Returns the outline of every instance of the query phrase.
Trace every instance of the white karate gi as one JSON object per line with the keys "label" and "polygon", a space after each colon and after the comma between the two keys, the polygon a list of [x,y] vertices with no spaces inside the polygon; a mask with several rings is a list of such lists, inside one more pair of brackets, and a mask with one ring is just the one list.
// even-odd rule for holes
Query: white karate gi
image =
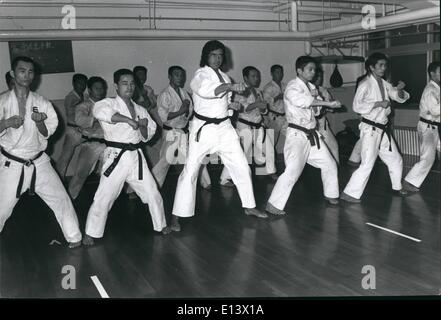
{"label": "white karate gi", "polygon": [[[419,188],[425,179],[435,161],[436,151],[440,139],[439,134],[438,127],[419,121],[418,124],[418,131],[420,143],[420,161],[414,165],[405,178],[406,181]],[[438,84],[432,80],[425,86],[420,102],[420,117],[430,121],[440,123],[440,88]]]}
{"label": "white karate gi", "polygon": [[[262,127],[257,129],[238,120],[236,124],[236,131],[241,139],[243,149],[249,164],[253,163],[253,158],[256,165],[256,175],[269,175],[276,172],[275,161],[273,135],[267,132],[266,128]],[[256,89],[257,99],[249,89],[249,95],[245,96],[237,94],[235,97],[235,101],[239,102],[244,110],[239,113],[238,118],[253,123],[260,124],[263,120],[262,114],[268,114],[267,110],[263,113],[257,108],[250,111],[246,110],[250,104],[254,103],[258,99],[263,101],[263,94],[260,90]],[[220,183],[224,184],[231,178],[228,170],[224,166],[220,179]],[[265,137],[265,141],[263,141],[264,135]]]}
{"label": "white karate gi", "polygon": [[[199,141],[196,141],[197,132],[206,122],[195,117],[190,124],[189,149],[187,161],[179,178],[174,201],[173,215],[184,217],[189,217],[194,215],[196,192],[196,181],[200,165],[207,154],[218,153],[223,163],[227,167],[236,186],[244,208],[252,208],[256,207],[250,169],[240,143],[239,138],[229,119],[218,124],[208,124],[202,128]],[[214,91],[222,83],[214,70],[208,66],[206,66],[197,70],[190,84],[193,93],[194,111],[200,115],[212,118],[223,118],[233,114],[228,109],[231,93],[222,93],[216,97]],[[219,70],[224,82],[230,83],[230,79],[226,74]]]}
{"label": "white karate gi", "polygon": [[[268,127],[274,130],[274,141],[276,152],[279,154],[283,153],[286,136],[287,125],[288,125],[285,115],[279,115],[274,113],[270,111],[269,113],[265,115],[266,123]],[[281,114],[285,114],[285,110],[284,103],[283,99],[279,100],[275,102],[274,98],[286,90],[286,83],[282,82],[280,87],[276,82],[272,80],[267,84],[263,88],[263,96],[265,100],[269,105],[269,109]]]}
{"label": "white karate gi", "polygon": [[[390,141],[385,133],[383,136],[383,130],[374,127],[368,124],[361,122],[359,126],[360,130],[361,156],[361,163],[359,167],[352,175],[343,192],[354,198],[359,199],[362,195],[368,181],[371,172],[378,156],[387,165],[392,184],[392,190],[401,190],[402,186],[401,182],[403,165],[403,161],[392,135]],[[391,108],[374,107],[375,102],[392,99],[400,103],[405,102],[409,97],[409,93],[405,92],[404,100],[398,96],[398,90],[385,80],[381,79],[384,90],[384,96],[383,98],[377,81],[374,76],[370,75],[364,81],[360,83],[355,95],[353,103],[353,110],[364,118],[383,125],[387,123]]]}
{"label": "white karate gi", "polygon": [[[50,164],[50,158],[44,152],[33,164],[28,166],[10,159],[0,153],[0,233],[6,221],[10,216],[17,202],[16,193],[22,170],[24,167],[24,180],[20,195],[31,187],[31,179],[34,168],[36,173],[35,193],[45,202],[54,213],[65,237],[68,242],[76,242],[81,241],[82,236],[79,228],[77,216],[70,199],[57,174]],[[48,137],[52,135],[57,128],[58,120],[56,113],[50,102],[43,97],[33,92],[29,92],[26,104],[26,112],[23,125],[17,129],[9,128],[0,133],[0,145],[3,150],[12,155],[26,160],[31,159],[46,149]],[[18,100],[13,90],[0,96],[0,119],[6,119],[19,114]],[[39,112],[46,113],[47,118],[44,122],[48,131],[47,138],[41,134],[31,116],[34,107],[37,107]]]}
{"label": "white karate gi", "polygon": [[[86,226],[86,234],[95,238],[101,238],[103,235],[108,213],[122,189],[125,182],[128,183],[140,198],[142,202],[148,204],[153,223],[153,227],[155,231],[161,231],[166,225],[162,198],[158,190],[154,179],[150,172],[143,154],[141,152],[143,179],[139,181],[138,168],[138,150],[129,151],[128,149],[123,155],[111,174],[107,177],[102,173],[99,185],[94,197],[94,200],[88,214]],[[132,101],[134,105],[137,118],[148,118],[148,137],[144,138],[139,130],[135,130],[129,125],[125,123],[112,123],[111,119],[114,114],[118,113],[127,117],[131,117],[130,111],[123,100],[118,96],[115,98],[106,98],[96,103],[93,109],[93,116],[98,119],[104,132],[104,137],[106,141],[137,144],[142,141],[145,142],[152,137],[156,129],[156,124],[145,109]],[[104,173],[121,151],[121,149],[112,147],[107,147],[104,152],[104,163],[102,171]]]}
{"label": "white karate gi", "polygon": [[[326,117],[326,109],[320,111],[325,113],[321,118],[317,119],[318,129],[320,133],[323,137],[323,139],[327,146],[329,150],[338,164],[339,162],[339,149],[337,140],[330,127],[328,119]],[[319,87],[319,93],[325,101],[331,101],[333,100],[331,95],[325,87]]]}
{"label": "white karate gi", "polygon": [[[284,151],[284,156],[286,168],[284,172],[278,179],[275,185],[268,202],[278,209],[283,210],[290,195],[293,187],[301,174],[306,163],[320,169],[325,198],[338,198],[339,194],[337,165],[326,145],[321,142],[319,149],[317,143],[313,147],[303,131],[294,128],[288,127]],[[315,100],[310,91],[316,89],[312,83],[308,83],[309,89],[304,81],[297,77],[297,78],[289,82],[285,91],[284,100],[287,121],[307,129],[316,129],[316,121],[314,111],[310,104]],[[320,133],[317,134],[321,137]]]}
{"label": "white karate gi", "polygon": [[[68,189],[70,194],[73,199],[76,199],[81,189],[89,175],[92,171],[100,158],[106,147],[105,144],[95,141],[88,141],[83,139],[81,144],[78,147],[78,159],[72,179],[70,180]],[[93,107],[95,102],[89,98],[88,100],[76,106],[75,111],[75,123],[80,129],[81,135],[90,138],[104,139],[104,135],[103,131],[97,119],[93,115]]]}
{"label": "white karate gi", "polygon": [[[61,154],[56,163],[56,167],[60,175],[63,177],[67,174],[68,168],[73,155],[75,149],[81,142],[81,133],[75,122],[75,110],[76,106],[84,100],[73,90],[64,98],[64,103],[66,118],[65,135]],[[73,164],[73,170],[76,164]]]}
{"label": "white karate gi", "polygon": [[361,141],[362,140],[358,139],[354,146],[350,156],[348,160],[354,163],[360,163],[361,161]]}
{"label": "white karate gi", "polygon": [[[159,96],[157,101],[158,109],[158,113],[164,125],[174,129],[170,130],[163,129],[162,144],[159,156],[159,160],[153,168],[152,173],[159,186],[162,187],[168,172],[170,165],[179,164],[184,164],[187,156],[188,144],[188,134],[182,130],[187,126],[193,107],[190,97],[186,91],[179,87],[180,97],[174,88],[169,85]],[[167,119],[169,113],[179,111],[183,101],[187,99],[191,102],[188,115],[185,114],[170,120]],[[211,185],[211,181],[205,164],[201,171],[200,183],[203,187],[207,187]],[[177,155],[174,154],[177,150]]]}

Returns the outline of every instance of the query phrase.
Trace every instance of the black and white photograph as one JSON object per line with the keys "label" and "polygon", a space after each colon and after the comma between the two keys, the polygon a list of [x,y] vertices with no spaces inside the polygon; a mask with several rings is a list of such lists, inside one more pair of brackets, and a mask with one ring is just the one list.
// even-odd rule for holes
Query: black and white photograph
{"label": "black and white photograph", "polygon": [[88,0],[0,0],[0,243],[0,300],[34,299],[140,299],[151,302],[172,301],[166,312],[173,317],[230,319],[234,316],[275,317],[264,301],[290,301],[294,299],[382,299],[437,298],[441,295],[440,106],[440,2],[431,0]]}

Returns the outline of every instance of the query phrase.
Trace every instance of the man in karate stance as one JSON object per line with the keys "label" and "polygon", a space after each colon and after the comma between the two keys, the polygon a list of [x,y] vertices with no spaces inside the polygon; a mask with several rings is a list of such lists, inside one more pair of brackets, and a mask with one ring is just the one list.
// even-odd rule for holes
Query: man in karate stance
{"label": "man in karate stance", "polygon": [[427,176],[435,160],[436,149],[440,139],[440,66],[439,61],[430,63],[428,68],[428,72],[430,79],[423,92],[420,102],[420,119],[418,123],[418,131],[420,139],[420,161],[416,163],[407,175],[403,183],[403,187],[407,190],[413,192],[418,192],[421,185]]}
{"label": "man in karate stance", "polygon": [[267,204],[266,211],[276,215],[285,215],[284,208],[294,185],[300,176],[306,163],[320,169],[322,179],[325,198],[332,205],[338,204],[339,189],[338,182],[337,165],[326,145],[322,143],[321,136],[316,129],[315,109],[321,106],[332,108],[338,108],[342,105],[337,101],[323,101],[312,81],[315,74],[316,64],[314,58],[307,56],[301,56],[296,61],[297,78],[289,82],[285,91],[284,98],[285,108],[288,126],[284,150],[285,170],[276,183]]}
{"label": "man in karate stance", "polygon": [[[189,95],[183,88],[185,81],[185,70],[179,66],[171,66],[168,71],[168,75],[170,82],[169,86],[158,96],[157,105],[158,103],[158,113],[162,122],[163,131],[162,144],[160,152],[159,160],[153,168],[152,173],[161,189],[163,185],[171,164],[184,164],[188,148],[188,134],[189,120],[193,112],[192,100]],[[207,189],[211,187],[211,180],[206,167],[204,165],[200,177],[200,183],[202,187]]]}
{"label": "man in karate stance", "polygon": [[34,78],[35,65],[32,59],[25,57],[16,57],[12,63],[12,73],[15,83],[14,89],[5,93],[0,96],[0,144],[1,148],[0,165],[0,233],[6,221],[10,216],[22,193],[29,189],[29,195],[37,194],[49,207],[53,212],[71,249],[80,246],[82,236],[79,228],[77,216],[70,199],[58,175],[51,165],[49,156],[44,152],[47,146],[47,140],[57,128],[58,120],[55,110],[49,101],[29,89]]}
{"label": "man in karate stance", "polygon": [[287,123],[283,99],[284,92],[286,88],[286,83],[282,81],[284,76],[284,71],[282,66],[277,64],[270,67],[272,79],[270,82],[263,87],[263,94],[264,98],[268,103],[268,112],[265,116],[267,126],[274,130],[274,143],[277,154],[282,154],[283,152],[286,136]]}
{"label": "man in karate stance", "polygon": [[103,131],[98,121],[93,115],[93,108],[95,103],[106,97],[107,87],[106,81],[100,77],[92,76],[87,83],[89,94],[89,98],[84,102],[76,106],[75,115],[75,122],[81,133],[83,141],[77,148],[79,148],[77,163],[75,167],[75,171],[69,183],[68,191],[72,199],[76,199],[80,192],[85,182],[107,146],[103,143],[104,137]]}
{"label": "man in karate stance", "polygon": [[366,61],[365,66],[367,72],[365,78],[361,80],[356,92],[353,103],[353,108],[355,112],[360,114],[362,118],[360,125],[361,163],[359,167],[352,175],[341,196],[341,199],[348,202],[359,203],[378,155],[384,161],[388,168],[392,184],[392,189],[402,195],[408,193],[402,187],[402,180],[403,161],[392,136],[388,124],[388,116],[391,112],[390,99],[403,103],[409,98],[409,94],[403,90],[405,85],[401,80],[395,88],[389,83],[382,78],[387,68],[388,59],[383,53],[373,53]]}
{"label": "man in karate stance", "polygon": [[132,98],[135,88],[133,72],[127,69],[119,69],[114,74],[114,83],[117,94],[117,98],[107,98],[96,103],[93,109],[93,116],[99,120],[104,133],[104,137],[107,147],[104,153],[103,173],[91,207],[88,213],[84,241],[85,246],[94,244],[93,238],[99,238],[103,236],[108,213],[122,189],[125,182],[129,184],[144,203],[148,204],[153,223],[154,230],[165,234],[170,232],[166,225],[162,198],[157,188],[156,183],[148,168],[147,163],[142,152],[143,142],[147,142],[154,134],[156,129],[156,124],[149,115],[147,110],[133,102]]}
{"label": "man in karate stance", "polygon": [[250,169],[240,144],[238,136],[229,118],[232,114],[228,108],[232,92],[242,92],[246,89],[244,83],[232,84],[228,76],[220,70],[225,61],[225,47],[221,42],[214,40],[206,43],[202,50],[200,66],[190,84],[193,93],[194,109],[194,119],[190,125],[189,150],[186,164],[179,178],[174,201],[171,229],[175,231],[180,231],[179,217],[190,217],[194,215],[196,195],[196,182],[200,166],[206,154],[218,153],[231,176],[237,188],[246,214],[264,218],[268,216],[256,208]]}

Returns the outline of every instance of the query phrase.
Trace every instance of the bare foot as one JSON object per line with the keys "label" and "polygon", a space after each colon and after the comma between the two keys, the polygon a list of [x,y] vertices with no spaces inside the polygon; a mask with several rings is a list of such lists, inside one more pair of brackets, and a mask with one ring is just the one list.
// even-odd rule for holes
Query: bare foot
{"label": "bare foot", "polygon": [[94,245],[94,239],[90,236],[86,234],[84,235],[86,236],[84,236],[82,241],[83,245],[87,246],[91,246]]}
{"label": "bare foot", "polygon": [[227,182],[221,182],[220,185],[222,187],[230,188],[234,188],[235,186],[233,182],[229,180],[225,181]]}
{"label": "bare foot", "polygon": [[325,197],[325,200],[331,205],[338,205],[339,203],[339,199],[337,198],[331,198]]}
{"label": "bare foot", "polygon": [[172,215],[172,219],[170,228],[172,231],[179,232],[181,231],[181,227],[179,222],[179,218],[178,216]]}
{"label": "bare foot", "polygon": [[163,235],[166,235],[172,232],[171,228],[167,226],[163,228],[161,232]]}
{"label": "bare foot", "polygon": [[286,213],[286,212],[275,207],[270,203],[268,202],[266,206],[265,211],[266,211],[274,215],[285,215]]}
{"label": "bare foot", "polygon": [[265,213],[261,211],[256,208],[246,208],[245,207],[244,212],[246,215],[250,215],[255,216],[259,218],[268,218],[268,215]]}
{"label": "bare foot", "polygon": [[81,246],[81,241],[77,241],[79,242],[69,242],[68,247],[69,248],[71,249],[76,248]]}
{"label": "bare foot", "polygon": [[341,200],[351,203],[360,203],[361,201],[361,200],[348,195],[346,193],[342,192],[340,196],[340,200]]}

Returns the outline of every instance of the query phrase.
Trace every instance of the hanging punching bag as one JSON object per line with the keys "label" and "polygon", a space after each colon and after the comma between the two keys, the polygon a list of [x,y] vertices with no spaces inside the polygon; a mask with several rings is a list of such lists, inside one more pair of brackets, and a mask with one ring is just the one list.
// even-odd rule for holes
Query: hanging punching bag
{"label": "hanging punching bag", "polygon": [[336,64],[333,72],[330,78],[330,85],[331,83],[332,87],[337,88],[341,87],[343,84],[343,79],[340,73],[339,72],[337,64]]}

